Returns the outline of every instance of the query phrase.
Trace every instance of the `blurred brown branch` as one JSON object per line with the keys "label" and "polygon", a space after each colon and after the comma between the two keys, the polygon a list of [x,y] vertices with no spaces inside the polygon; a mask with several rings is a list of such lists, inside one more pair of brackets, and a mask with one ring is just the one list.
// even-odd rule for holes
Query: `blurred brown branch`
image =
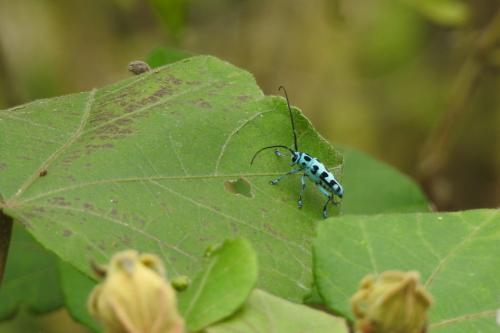
{"label": "blurred brown branch", "polygon": [[21,99],[15,90],[13,81],[9,71],[6,59],[5,54],[1,41],[0,42],[0,83],[1,91],[3,92],[3,96],[5,100],[6,106],[13,106],[21,103]]}
{"label": "blurred brown branch", "polygon": [[7,261],[8,253],[12,232],[13,222],[12,218],[4,214],[2,210],[0,210],[0,282],[1,284],[4,274]]}
{"label": "blurred brown branch", "polygon": [[487,58],[490,53],[497,47],[500,40],[500,10],[498,10],[491,21],[480,33],[472,47],[469,55],[458,72],[457,76],[449,97],[447,109],[434,129],[428,139],[421,152],[420,164],[417,171],[421,182],[433,201],[439,208],[445,198],[442,197],[439,191],[439,187],[443,185],[443,177],[442,172],[447,162],[448,158],[449,149],[453,144],[453,139],[452,134],[458,130],[466,113],[473,110],[467,107],[468,102],[473,95],[489,65]]}

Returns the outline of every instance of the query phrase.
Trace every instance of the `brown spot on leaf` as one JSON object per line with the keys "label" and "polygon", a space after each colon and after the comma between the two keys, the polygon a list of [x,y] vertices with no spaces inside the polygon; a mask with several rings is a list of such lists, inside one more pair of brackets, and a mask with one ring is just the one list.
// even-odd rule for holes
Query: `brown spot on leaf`
{"label": "brown spot on leaf", "polygon": [[135,221],[137,223],[142,227],[146,225],[146,221],[144,219],[140,218],[136,218]]}
{"label": "brown spot on leaf", "polygon": [[59,196],[57,197],[53,197],[50,201],[56,205],[63,206],[70,206],[70,204],[67,200],[66,202],[66,198]]}
{"label": "brown spot on leaf", "polygon": [[33,211],[37,212],[39,214],[43,214],[47,212],[46,208],[39,206],[35,206],[37,207],[33,207]]}
{"label": "brown spot on leaf", "polygon": [[132,122],[132,120],[128,118],[120,118],[115,121],[116,124],[122,126],[127,126],[131,124]]}
{"label": "brown spot on leaf", "polygon": [[[24,219],[19,219],[18,222],[26,229],[32,229],[32,225],[27,221]],[[27,214],[23,214],[23,217],[29,217],[29,215]]]}
{"label": "brown spot on leaf", "polygon": [[272,225],[268,223],[264,223],[264,229],[265,229],[271,234],[277,237],[281,237],[286,238],[277,231]]}
{"label": "brown spot on leaf", "polygon": [[196,101],[196,105],[202,108],[203,108],[207,109],[212,107],[211,104],[203,99],[199,99]]}
{"label": "brown spot on leaf", "polygon": [[94,206],[90,203],[84,203],[83,207],[86,209],[91,210],[95,209],[94,208]]}
{"label": "brown spot on leaf", "polygon": [[240,231],[239,228],[238,224],[234,222],[231,222],[230,224],[232,231],[233,235],[238,235]]}
{"label": "brown spot on leaf", "polygon": [[98,150],[103,149],[110,149],[114,148],[114,145],[111,143],[105,143],[101,144],[89,144],[85,145],[85,154],[88,155],[89,155]]}
{"label": "brown spot on leaf", "polygon": [[131,239],[130,237],[126,235],[123,235],[119,237],[124,246],[130,246],[131,244]]}
{"label": "brown spot on leaf", "polygon": [[171,75],[169,75],[166,79],[167,82],[170,82],[176,85],[178,85],[182,84],[183,81],[182,80]]}
{"label": "brown spot on leaf", "polygon": [[107,249],[106,243],[103,241],[99,241],[97,245],[97,247],[103,251],[106,251]]}
{"label": "brown spot on leaf", "polygon": [[63,231],[63,235],[64,237],[68,237],[72,236],[73,232],[71,230],[67,229],[66,229],[64,230]]}
{"label": "brown spot on leaf", "polygon": [[241,95],[236,98],[240,101],[246,101],[251,100],[251,96],[247,95]]}

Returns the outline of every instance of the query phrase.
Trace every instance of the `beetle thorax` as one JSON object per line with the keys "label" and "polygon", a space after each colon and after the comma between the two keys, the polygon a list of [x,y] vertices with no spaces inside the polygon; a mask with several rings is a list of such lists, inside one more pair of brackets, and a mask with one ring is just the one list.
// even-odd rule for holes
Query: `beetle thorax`
{"label": "beetle thorax", "polygon": [[295,152],[292,156],[292,162],[293,164],[297,164],[299,167],[303,169],[307,169],[311,167],[311,166],[314,162],[313,161],[314,159],[309,155],[305,153],[299,152]]}

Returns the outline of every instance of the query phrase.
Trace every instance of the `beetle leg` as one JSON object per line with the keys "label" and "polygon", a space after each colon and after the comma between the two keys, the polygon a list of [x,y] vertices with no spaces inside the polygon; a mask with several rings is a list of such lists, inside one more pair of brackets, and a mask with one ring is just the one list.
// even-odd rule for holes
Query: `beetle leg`
{"label": "beetle leg", "polygon": [[304,173],[301,178],[301,189],[299,195],[298,204],[297,202],[299,210],[301,208],[302,208],[303,203],[302,198],[303,193],[305,189],[306,184],[305,179],[306,175]]}
{"label": "beetle leg", "polygon": [[291,170],[285,174],[275,179],[270,181],[270,183],[271,185],[275,185],[279,183],[285,176],[297,173],[301,171],[300,169],[293,169],[295,170]]}
{"label": "beetle leg", "polygon": [[327,210],[328,203],[331,201],[334,202],[333,199],[333,195],[320,185],[317,185],[318,188],[321,193],[328,197],[328,198],[323,207],[323,217],[326,218],[327,218],[328,215]]}

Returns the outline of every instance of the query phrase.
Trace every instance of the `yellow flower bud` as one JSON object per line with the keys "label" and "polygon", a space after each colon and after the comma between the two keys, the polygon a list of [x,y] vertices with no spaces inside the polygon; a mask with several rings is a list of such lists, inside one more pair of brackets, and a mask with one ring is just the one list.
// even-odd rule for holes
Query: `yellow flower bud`
{"label": "yellow flower bud", "polygon": [[92,316],[104,326],[106,333],[182,333],[184,325],[183,319],[179,315],[177,311],[175,291],[166,280],[164,267],[161,261],[157,256],[149,254],[140,255],[135,251],[129,250],[115,254],[105,270],[105,278],[99,285],[95,287],[88,299],[88,309]]}
{"label": "yellow flower bud", "polygon": [[386,271],[377,278],[372,275],[368,275],[361,281],[359,290],[355,293],[351,299],[352,310],[356,318],[356,328],[357,332],[368,333],[425,333],[427,324],[427,311],[431,305],[432,299],[430,295],[419,281],[419,274],[415,272]]}

